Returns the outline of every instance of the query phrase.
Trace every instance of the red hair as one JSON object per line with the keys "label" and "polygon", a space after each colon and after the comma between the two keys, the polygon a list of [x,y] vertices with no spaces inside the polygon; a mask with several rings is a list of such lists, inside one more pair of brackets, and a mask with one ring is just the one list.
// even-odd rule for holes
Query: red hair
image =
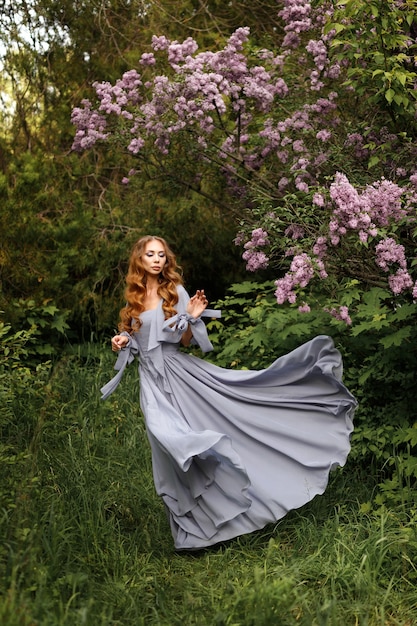
{"label": "red hair", "polygon": [[126,331],[130,333],[140,328],[141,324],[139,316],[145,310],[144,303],[147,276],[142,263],[142,258],[147,244],[155,240],[163,245],[166,257],[166,261],[159,277],[158,295],[163,299],[162,305],[166,320],[176,314],[175,306],[178,302],[177,286],[183,283],[174,254],[165,240],[161,237],[148,235],[141,238],[134,244],[130,257],[126,283],[125,296],[127,303],[120,311],[119,331]]}

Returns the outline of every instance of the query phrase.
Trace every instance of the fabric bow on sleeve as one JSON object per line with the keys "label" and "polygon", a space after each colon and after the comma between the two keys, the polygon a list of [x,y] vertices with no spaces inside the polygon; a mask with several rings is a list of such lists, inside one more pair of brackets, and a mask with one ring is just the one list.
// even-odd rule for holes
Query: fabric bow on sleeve
{"label": "fabric bow on sleeve", "polygon": [[100,390],[102,394],[101,399],[104,400],[114,392],[120,382],[127,365],[131,363],[139,352],[139,347],[134,337],[130,336],[129,341],[126,347],[120,350],[114,368],[118,373],[105,385]]}
{"label": "fabric bow on sleeve", "polygon": [[204,322],[199,318],[204,317],[221,318],[221,311],[210,309],[206,309],[198,319],[186,312],[177,314],[167,320],[163,324],[163,332],[178,332],[181,336],[183,332],[185,332],[190,323],[194,340],[199,346],[203,352],[208,352],[212,350],[213,346],[209,340]]}

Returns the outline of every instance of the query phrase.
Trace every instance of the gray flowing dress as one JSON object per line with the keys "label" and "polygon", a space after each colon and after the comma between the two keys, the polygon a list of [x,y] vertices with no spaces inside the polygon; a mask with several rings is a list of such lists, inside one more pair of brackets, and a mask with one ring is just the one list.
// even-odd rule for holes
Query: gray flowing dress
{"label": "gray flowing dress", "polygon": [[180,299],[177,316],[165,322],[161,302],[157,309],[143,312],[141,329],[131,336],[127,348],[121,351],[115,367],[120,372],[102,389],[103,399],[114,391],[127,364],[138,356],[140,379],[140,403],[152,452],[153,471],[156,490],[166,505],[176,550],[196,550],[254,531],[280,519],[290,510],[300,507],[325,490],[331,469],[344,465],[349,452],[355,399],[341,382],[342,366],[341,356],[328,336],[319,336],[274,361],[268,368],[261,370],[228,370],[181,351],[179,341],[184,329],[190,322],[195,340],[205,351],[211,348],[202,319],[195,321],[185,313],[188,296],[183,287],[178,287]]}

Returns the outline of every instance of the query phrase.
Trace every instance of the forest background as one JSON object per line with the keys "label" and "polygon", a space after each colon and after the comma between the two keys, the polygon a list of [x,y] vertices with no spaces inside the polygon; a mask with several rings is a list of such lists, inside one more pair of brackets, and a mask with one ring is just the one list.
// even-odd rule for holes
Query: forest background
{"label": "forest background", "polygon": [[[417,192],[416,138],[417,48],[416,1],[296,0],[209,1],[14,0],[0,3],[1,74],[0,183],[0,323],[1,481],[0,616],[3,624],[413,624],[417,620],[416,567],[417,420],[415,415],[417,278],[415,248]],[[204,286],[212,303],[223,309],[223,320],[208,323],[215,350],[208,358],[225,367],[262,367],[316,334],[331,334],[344,357],[346,383],[359,401],[349,465],[331,479],[330,494],[287,517],[276,527],[188,561],[173,553],[160,505],[152,490],[150,459],[137,403],[138,391],[134,372],[129,372],[122,391],[100,404],[98,388],[111,376],[112,362],[107,345],[123,301],[123,280],[131,244],[148,232],[165,237],[177,253],[189,292]]]}

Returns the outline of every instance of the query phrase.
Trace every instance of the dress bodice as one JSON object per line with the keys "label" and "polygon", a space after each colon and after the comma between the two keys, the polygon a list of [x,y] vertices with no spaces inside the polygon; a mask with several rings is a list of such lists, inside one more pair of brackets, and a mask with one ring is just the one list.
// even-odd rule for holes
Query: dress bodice
{"label": "dress bodice", "polygon": [[146,354],[149,342],[149,338],[152,320],[156,313],[157,309],[151,309],[142,312],[140,316],[141,324],[139,331],[135,334],[135,338],[140,347],[141,351]]}

